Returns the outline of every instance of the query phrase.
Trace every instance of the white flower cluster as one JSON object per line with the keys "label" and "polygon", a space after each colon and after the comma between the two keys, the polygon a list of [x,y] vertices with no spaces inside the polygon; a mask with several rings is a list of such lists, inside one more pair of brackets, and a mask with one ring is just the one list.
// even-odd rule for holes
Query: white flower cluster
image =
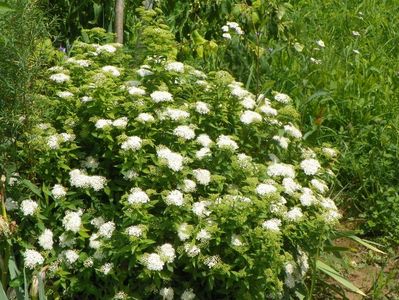
{"label": "white flower cluster", "polygon": [[62,221],[65,230],[70,231],[75,233],[79,232],[81,225],[81,215],[84,213],[80,210],[75,212],[71,211],[68,211],[64,217]]}
{"label": "white flower cluster", "polygon": [[38,207],[38,203],[30,199],[26,199],[28,200],[23,200],[21,203],[20,208],[24,216],[31,216],[37,211]]}
{"label": "white flower cluster", "polygon": [[178,190],[172,190],[167,196],[165,200],[165,201],[167,205],[171,205],[182,206],[184,202],[184,197],[183,193]]}
{"label": "white flower cluster", "polygon": [[24,252],[24,264],[26,268],[30,269],[34,269],[35,267],[44,263],[44,259],[42,255],[38,252],[36,250],[28,249]]}
{"label": "white flower cluster", "polygon": [[150,200],[147,194],[141,189],[137,187],[136,188],[132,188],[129,195],[127,200],[129,204],[135,205],[138,204],[144,204],[150,201]]}
{"label": "white flower cluster", "polygon": [[247,125],[258,122],[261,122],[262,120],[262,116],[258,113],[250,110],[246,110],[241,116],[240,118],[241,122]]}
{"label": "white flower cluster", "polygon": [[59,199],[66,196],[67,190],[66,192],[66,188],[59,184],[55,184],[51,192],[52,192],[53,196],[55,199]]}
{"label": "white flower cluster", "polygon": [[226,25],[222,26],[222,30],[223,32],[222,36],[227,39],[231,39],[231,34],[228,32],[231,30],[233,30],[236,34],[241,35],[245,34],[244,33],[244,32],[241,28],[238,23],[234,22],[227,22]]}
{"label": "white flower cluster", "polygon": [[180,62],[170,62],[166,64],[165,69],[166,70],[170,72],[183,73],[184,73],[184,64]]}
{"label": "white flower cluster", "polygon": [[176,127],[173,132],[176,136],[185,140],[191,140],[195,138],[195,133],[193,129],[189,126],[183,125]]}
{"label": "white flower cluster", "polygon": [[62,83],[66,82],[70,80],[70,76],[63,73],[56,73],[58,74],[54,74],[50,76],[50,80],[51,80],[58,83]]}
{"label": "white flower cluster", "polygon": [[139,150],[142,146],[142,140],[140,137],[134,136],[130,136],[132,137],[128,137],[127,140],[122,143],[121,148],[121,149],[126,151],[129,150],[135,151]]}
{"label": "white flower cluster", "polygon": [[176,172],[180,171],[183,167],[183,156],[178,153],[174,152],[172,152],[169,148],[165,147],[160,147],[157,151],[157,157],[166,161],[168,167],[172,170]]}
{"label": "white flower cluster", "polygon": [[218,147],[222,149],[226,149],[234,151],[238,149],[239,148],[236,142],[231,139],[231,137],[224,135],[220,135],[217,139],[216,143]]}
{"label": "white flower cluster", "polygon": [[106,182],[106,178],[102,176],[90,176],[85,174],[85,173],[78,169],[75,169],[69,172],[70,178],[70,184],[75,187],[82,188],[91,188],[95,191],[99,191],[104,188],[104,186]]}
{"label": "white flower cluster", "polygon": [[160,117],[161,119],[165,119],[166,118],[175,121],[181,121],[186,119],[190,117],[190,113],[187,112],[183,110],[179,109],[169,108],[169,107],[164,111],[163,111]]}
{"label": "white flower cluster", "polygon": [[166,91],[154,91],[154,92],[150,94],[151,99],[156,103],[166,102],[170,102],[173,101],[173,97],[172,94]]}

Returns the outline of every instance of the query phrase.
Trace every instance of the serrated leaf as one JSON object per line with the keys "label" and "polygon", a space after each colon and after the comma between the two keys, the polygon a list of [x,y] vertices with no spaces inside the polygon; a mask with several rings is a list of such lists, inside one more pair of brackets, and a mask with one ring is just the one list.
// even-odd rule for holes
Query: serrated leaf
{"label": "serrated leaf", "polygon": [[339,283],[351,291],[366,297],[366,294],[357,287],[351,282],[345,278],[337,271],[331,267],[319,260],[317,260],[316,263],[316,268],[331,277]]}

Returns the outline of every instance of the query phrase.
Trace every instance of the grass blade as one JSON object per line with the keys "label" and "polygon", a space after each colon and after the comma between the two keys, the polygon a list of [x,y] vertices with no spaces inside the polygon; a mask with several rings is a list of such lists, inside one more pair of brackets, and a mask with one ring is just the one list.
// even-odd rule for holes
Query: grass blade
{"label": "grass blade", "polygon": [[369,249],[381,254],[386,254],[386,253],[380,250],[374,246],[368,241],[360,238],[354,235],[347,236],[347,237],[355,241]]}
{"label": "grass blade", "polygon": [[0,300],[8,300],[8,298],[4,290],[1,281],[0,283]]}
{"label": "grass blade", "polygon": [[39,300],[46,300],[44,285],[42,277],[40,273],[38,275],[38,280],[39,296]]}

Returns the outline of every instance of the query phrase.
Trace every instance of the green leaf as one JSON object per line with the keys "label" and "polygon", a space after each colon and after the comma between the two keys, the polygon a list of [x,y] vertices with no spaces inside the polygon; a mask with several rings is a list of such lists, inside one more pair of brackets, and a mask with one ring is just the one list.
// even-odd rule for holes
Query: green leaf
{"label": "green leaf", "polygon": [[39,273],[38,275],[38,282],[39,296],[39,300],[45,300],[47,299],[45,295],[44,285],[42,277]]}
{"label": "green leaf", "polygon": [[21,181],[22,184],[29,189],[35,194],[39,197],[42,198],[42,196],[40,188],[39,188],[34,184],[30,181],[26,179],[25,179]]}
{"label": "green leaf", "polygon": [[345,287],[351,291],[366,297],[366,294],[358,288],[351,282],[345,278],[337,271],[326,264],[319,260],[317,260],[316,263],[316,268],[328,275]]}
{"label": "green leaf", "polygon": [[14,11],[14,10],[9,4],[2,2],[0,2],[0,13]]}
{"label": "green leaf", "polygon": [[[370,244],[374,242],[372,242],[364,239],[362,239],[354,235],[348,235],[350,236],[346,236],[349,238],[370,249],[378,253],[385,254],[387,254],[386,253],[380,250],[372,245]],[[376,244],[375,242],[374,244]],[[379,245],[378,243],[377,245]]]}
{"label": "green leaf", "polygon": [[7,296],[4,290],[1,281],[0,283],[0,300],[8,300]]}
{"label": "green leaf", "polygon": [[25,267],[23,271],[24,279],[24,300],[29,300],[29,290],[28,292],[29,287],[27,283],[26,273],[25,271]]}

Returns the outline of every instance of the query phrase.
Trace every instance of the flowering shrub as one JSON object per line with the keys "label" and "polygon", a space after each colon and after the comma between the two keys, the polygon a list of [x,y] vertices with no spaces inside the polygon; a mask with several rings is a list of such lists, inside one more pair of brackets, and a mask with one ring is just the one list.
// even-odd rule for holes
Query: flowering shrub
{"label": "flowering shrub", "polygon": [[41,189],[27,197],[24,185],[15,183],[9,194],[8,205],[9,213],[19,224],[18,234],[25,268],[45,272],[47,293],[64,297],[107,299],[177,298],[186,299],[280,298],[292,294],[301,286],[309,268],[309,257],[339,217],[334,202],[327,197],[327,183],[333,175],[329,167],[336,153],[329,148],[311,150],[302,144],[302,134],[295,121],[297,114],[290,105],[291,97],[274,91],[269,100],[265,95],[253,95],[224,71],[206,74],[180,62],[167,61],[161,57],[149,57],[144,65],[134,68],[129,57],[118,44],[99,45],[76,42],[72,56],[49,70],[44,99],[52,109],[47,120],[36,127],[30,135],[29,148],[36,160],[30,172]]}

